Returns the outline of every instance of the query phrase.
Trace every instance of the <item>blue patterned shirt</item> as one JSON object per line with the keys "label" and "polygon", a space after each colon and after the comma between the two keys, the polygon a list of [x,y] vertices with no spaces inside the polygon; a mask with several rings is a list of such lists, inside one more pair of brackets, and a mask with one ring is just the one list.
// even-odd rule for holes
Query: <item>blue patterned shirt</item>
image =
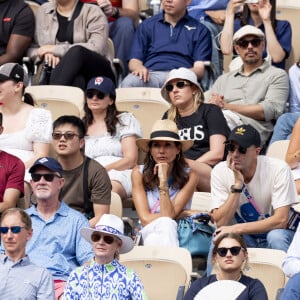
{"label": "blue patterned shirt", "polygon": [[91,300],[89,299],[98,300],[143,300],[147,299],[143,285],[135,272],[121,264],[115,258],[111,263],[104,265],[99,265],[93,260],[87,265],[78,268],[72,272],[68,280],[64,293],[63,300]]}
{"label": "blue patterned shirt", "polygon": [[46,268],[52,273],[54,280],[64,280],[66,281],[72,270],[88,261],[92,259],[94,255],[91,244],[80,236],[80,229],[83,227],[89,227],[88,220],[79,212],[69,207],[62,201],[60,207],[52,218],[47,221],[44,220],[37,210],[35,206],[33,206],[26,210],[32,219],[33,234],[32,238],[27,242],[26,251],[33,263],[39,266]]}

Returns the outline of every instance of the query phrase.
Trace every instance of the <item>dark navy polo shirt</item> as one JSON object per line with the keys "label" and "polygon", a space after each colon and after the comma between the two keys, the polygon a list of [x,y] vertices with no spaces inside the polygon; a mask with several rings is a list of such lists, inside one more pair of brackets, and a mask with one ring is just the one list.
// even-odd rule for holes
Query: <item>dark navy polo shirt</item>
{"label": "dark navy polo shirt", "polygon": [[211,60],[211,53],[212,49],[210,32],[205,26],[201,24],[195,19],[186,14],[182,19],[178,21],[175,27],[165,21],[164,18],[163,12],[162,12],[142,22],[137,29],[133,43],[129,59],[135,58],[141,60],[146,68],[152,71],[164,71],[182,67],[191,68],[195,61],[204,61]]}

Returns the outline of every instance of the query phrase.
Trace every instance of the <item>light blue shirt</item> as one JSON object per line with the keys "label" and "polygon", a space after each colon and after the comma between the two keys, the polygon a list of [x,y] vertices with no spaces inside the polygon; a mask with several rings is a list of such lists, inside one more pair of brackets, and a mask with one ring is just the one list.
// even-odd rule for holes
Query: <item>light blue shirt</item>
{"label": "light blue shirt", "polygon": [[30,262],[28,255],[14,263],[7,255],[0,258],[0,298],[10,300],[37,300],[54,300],[54,292],[53,279],[50,272],[43,268],[37,266]]}
{"label": "light blue shirt", "polygon": [[205,11],[208,10],[226,10],[227,5],[229,1],[230,0],[192,0],[190,4],[186,7],[189,13],[189,15],[197,19],[198,20],[202,17],[206,17]]}
{"label": "light blue shirt", "polygon": [[27,242],[26,251],[32,262],[39,266],[46,268],[52,273],[54,280],[66,280],[73,269],[92,259],[94,255],[91,244],[81,237],[79,232],[82,227],[89,227],[88,220],[79,212],[69,207],[63,202],[61,202],[61,206],[55,214],[50,220],[45,221],[38,212],[35,206],[33,206],[26,210],[32,219],[33,234],[32,238]]}

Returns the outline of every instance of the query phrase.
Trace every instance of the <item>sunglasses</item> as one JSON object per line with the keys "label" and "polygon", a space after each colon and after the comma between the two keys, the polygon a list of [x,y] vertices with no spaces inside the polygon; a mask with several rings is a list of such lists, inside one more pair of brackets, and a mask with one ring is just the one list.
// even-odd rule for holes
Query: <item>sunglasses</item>
{"label": "sunglasses", "polygon": [[62,133],[56,132],[55,131],[52,135],[53,139],[56,140],[60,140],[63,136],[65,140],[71,140],[76,136],[80,137],[79,136],[79,135],[75,133],[71,132]]}
{"label": "sunglasses", "polygon": [[186,86],[190,86],[192,84],[186,81],[179,81],[174,84],[167,84],[165,88],[166,90],[166,91],[170,92],[173,91],[174,86],[175,86],[180,89],[182,89]]}
{"label": "sunglasses", "polygon": [[261,44],[262,40],[258,38],[255,38],[251,40],[240,40],[235,43],[241,48],[242,48],[246,49],[248,46],[250,42],[253,47],[257,47]]}
{"label": "sunglasses", "polygon": [[242,250],[244,251],[245,249],[239,246],[235,246],[230,248],[221,247],[216,249],[217,254],[221,257],[225,257],[227,255],[228,251],[229,250],[232,255],[235,256],[239,255],[240,251]]}
{"label": "sunglasses", "polygon": [[226,150],[230,152],[234,152],[237,148],[239,152],[241,154],[246,154],[248,148],[247,148],[240,146],[236,147],[235,145],[231,143],[229,143],[225,144],[225,146]]}
{"label": "sunglasses", "polygon": [[14,234],[16,234],[20,233],[22,228],[26,228],[25,227],[19,226],[12,226],[10,227],[0,227],[0,232],[3,234],[7,234],[9,230]]}
{"label": "sunglasses", "polygon": [[88,90],[86,93],[86,97],[90,99],[94,97],[92,96],[96,95],[97,98],[101,100],[105,98],[106,95],[103,93],[99,91],[94,91]]}
{"label": "sunglasses", "polygon": [[61,178],[61,177],[57,175],[52,173],[48,174],[43,174],[33,173],[32,172],[31,177],[34,182],[36,182],[40,181],[42,177],[48,182],[52,182],[54,180],[54,176],[55,177]]}
{"label": "sunglasses", "polygon": [[102,235],[98,233],[94,233],[93,235],[92,233],[91,240],[94,242],[98,242],[101,240],[101,236],[103,240],[106,244],[112,244],[115,240],[116,239],[112,236],[106,235]]}

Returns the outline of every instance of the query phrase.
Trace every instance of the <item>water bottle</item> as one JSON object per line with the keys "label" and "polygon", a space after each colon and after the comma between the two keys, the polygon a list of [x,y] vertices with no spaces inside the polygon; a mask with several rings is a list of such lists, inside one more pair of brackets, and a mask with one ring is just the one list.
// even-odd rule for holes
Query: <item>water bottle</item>
{"label": "water bottle", "polygon": [[150,3],[153,10],[153,15],[155,15],[159,13],[160,11],[160,0],[151,0],[151,1]]}

